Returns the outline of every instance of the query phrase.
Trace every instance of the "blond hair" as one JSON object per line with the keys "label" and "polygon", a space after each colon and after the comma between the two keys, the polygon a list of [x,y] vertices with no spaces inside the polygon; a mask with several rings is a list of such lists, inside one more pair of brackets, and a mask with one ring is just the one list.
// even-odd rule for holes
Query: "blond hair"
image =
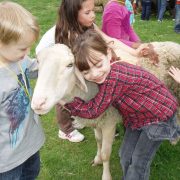
{"label": "blond hair", "polygon": [[0,42],[4,44],[8,44],[13,41],[17,42],[22,36],[27,34],[27,36],[29,32],[34,34],[35,39],[36,41],[39,35],[39,26],[34,16],[27,10],[20,5],[16,3],[12,2],[5,1],[0,3]]}

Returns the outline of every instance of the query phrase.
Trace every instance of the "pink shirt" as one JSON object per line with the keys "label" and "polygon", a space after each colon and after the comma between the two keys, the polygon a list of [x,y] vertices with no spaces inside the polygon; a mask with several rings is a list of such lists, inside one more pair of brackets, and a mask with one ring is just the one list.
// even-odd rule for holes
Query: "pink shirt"
{"label": "pink shirt", "polygon": [[121,5],[117,2],[113,2],[115,1],[108,3],[107,4],[105,7],[102,18],[102,31],[109,36],[114,38],[118,39],[127,45],[131,47],[134,41],[135,42],[140,41],[139,37],[137,35],[134,31],[130,24],[130,17],[131,13],[128,11],[126,7]]}

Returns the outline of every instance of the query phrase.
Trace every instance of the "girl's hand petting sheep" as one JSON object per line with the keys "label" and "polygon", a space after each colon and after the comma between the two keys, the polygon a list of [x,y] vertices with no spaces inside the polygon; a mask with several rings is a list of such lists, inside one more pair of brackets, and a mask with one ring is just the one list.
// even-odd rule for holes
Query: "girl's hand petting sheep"
{"label": "girl's hand petting sheep", "polygon": [[173,66],[172,65],[168,72],[171,77],[177,82],[180,83],[180,69],[176,68]]}
{"label": "girl's hand petting sheep", "polygon": [[145,57],[149,58],[149,59],[152,63],[153,64],[157,66],[159,62],[158,54],[155,52],[154,47],[152,44],[142,44],[139,48],[139,57]]}

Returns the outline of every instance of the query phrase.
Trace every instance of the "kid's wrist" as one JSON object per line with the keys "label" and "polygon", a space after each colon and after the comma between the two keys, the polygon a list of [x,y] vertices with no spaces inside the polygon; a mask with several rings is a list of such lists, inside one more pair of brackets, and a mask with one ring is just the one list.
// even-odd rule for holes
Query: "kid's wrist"
{"label": "kid's wrist", "polygon": [[62,106],[62,110],[63,109],[69,112],[70,114],[71,115],[72,115],[70,106],[69,106],[67,102],[66,104]]}
{"label": "kid's wrist", "polygon": [[66,108],[71,114],[71,116],[74,116],[76,111],[76,107],[77,109],[78,107],[82,102],[80,98],[76,97],[75,97],[73,101],[68,103],[66,103],[64,104],[64,108]]}

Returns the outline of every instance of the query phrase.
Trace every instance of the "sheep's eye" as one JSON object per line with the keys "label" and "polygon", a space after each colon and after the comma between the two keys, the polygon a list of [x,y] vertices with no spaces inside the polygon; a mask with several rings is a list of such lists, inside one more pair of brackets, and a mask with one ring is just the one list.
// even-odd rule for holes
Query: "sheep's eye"
{"label": "sheep's eye", "polygon": [[71,63],[66,66],[68,67],[73,67],[73,63]]}

